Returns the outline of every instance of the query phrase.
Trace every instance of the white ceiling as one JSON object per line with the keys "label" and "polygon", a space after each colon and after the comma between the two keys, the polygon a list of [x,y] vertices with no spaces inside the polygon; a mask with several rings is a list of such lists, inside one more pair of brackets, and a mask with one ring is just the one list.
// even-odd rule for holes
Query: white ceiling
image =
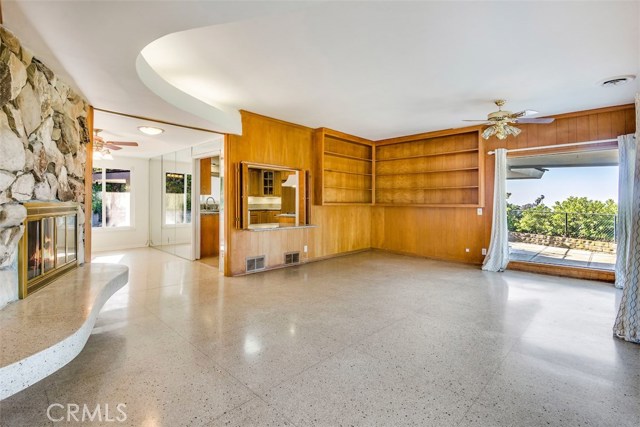
{"label": "white ceiling", "polygon": [[[131,141],[138,142],[139,147],[124,147],[120,150],[111,152],[115,156],[147,158],[173,152],[180,149],[215,141],[222,141],[224,135],[188,129],[147,120],[125,117],[99,111],[94,112],[95,128],[103,129],[100,135],[105,141]],[[164,130],[162,134],[153,136],[145,135],[138,130],[138,126],[147,126],[158,127]]]}
{"label": "white ceiling", "polygon": [[375,139],[466,125],[461,119],[483,118],[492,109],[491,99],[505,97],[511,110],[532,109],[548,114],[630,103],[639,86],[634,84],[604,90],[595,83],[606,77],[640,72],[639,2],[282,2],[177,2],[31,1],[2,3],[6,25],[58,72],[69,76],[94,106],[217,130],[222,123],[213,113],[210,120],[202,119],[202,111],[189,114],[163,101],[143,84],[136,73],[135,62],[142,48],[148,65],[169,83],[220,110],[244,109],[313,127],[325,126]]}

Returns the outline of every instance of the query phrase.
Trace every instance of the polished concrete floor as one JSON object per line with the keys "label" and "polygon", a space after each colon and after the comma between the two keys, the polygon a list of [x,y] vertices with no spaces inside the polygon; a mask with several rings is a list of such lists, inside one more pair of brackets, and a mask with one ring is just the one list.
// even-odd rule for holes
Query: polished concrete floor
{"label": "polished concrete floor", "polygon": [[[485,273],[475,267],[374,252],[369,252],[245,277],[224,278],[204,263],[190,262],[153,249],[140,249],[125,252],[98,254],[96,261],[124,263],[131,268],[130,283],[107,303],[83,352],[61,371],[0,403],[0,426],[66,425],[47,421],[48,405],[86,404],[90,408],[110,406],[111,417],[117,416],[116,405],[125,404],[126,421],[103,425],[158,426],[530,426],[640,426],[640,346],[613,339],[611,331],[620,292],[606,284],[517,272]],[[58,407],[54,407],[55,419],[67,414]]]}

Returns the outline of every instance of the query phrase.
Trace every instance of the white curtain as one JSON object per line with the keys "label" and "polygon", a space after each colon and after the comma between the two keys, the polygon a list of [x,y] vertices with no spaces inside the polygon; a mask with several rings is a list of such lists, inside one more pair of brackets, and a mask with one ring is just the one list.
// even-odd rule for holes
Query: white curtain
{"label": "white curtain", "polygon": [[482,270],[496,272],[505,270],[509,261],[508,232],[507,215],[507,204],[506,200],[507,192],[506,186],[507,168],[507,149],[497,149],[495,153],[494,197],[491,239],[489,249],[482,266]]}
{"label": "white curtain", "polygon": [[[616,280],[616,285],[623,288],[619,310],[613,329],[614,335],[624,340],[640,344],[640,161],[637,146],[640,133],[640,95],[636,95],[636,122],[635,161],[633,167],[633,180],[627,183],[627,187],[632,186],[632,188],[620,193],[622,197],[627,197],[629,192],[631,193],[629,212],[621,212],[621,214],[628,214],[630,220],[627,226],[626,245],[624,249],[626,251],[625,260],[620,261],[619,253],[616,264],[616,276],[620,273],[617,268],[621,268],[623,282],[618,283],[618,276]],[[628,135],[624,140],[624,146],[629,140]],[[623,163],[619,167],[623,169]],[[620,181],[620,186],[624,185]]]}
{"label": "white curtain", "polygon": [[629,254],[632,219],[632,202],[633,196],[635,167],[637,162],[637,144],[633,135],[618,136],[619,165],[618,204],[618,217],[616,235],[617,246],[616,250],[617,254],[615,272],[615,286],[622,289],[627,279],[627,266],[629,258]]}

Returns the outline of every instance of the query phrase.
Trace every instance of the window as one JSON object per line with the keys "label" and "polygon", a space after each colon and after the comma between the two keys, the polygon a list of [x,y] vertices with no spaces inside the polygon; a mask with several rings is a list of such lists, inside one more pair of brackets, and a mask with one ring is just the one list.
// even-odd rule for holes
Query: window
{"label": "window", "polygon": [[92,217],[91,219],[93,228],[106,228],[127,227],[131,227],[131,171],[124,169],[93,168],[92,191]]}
{"label": "window", "polygon": [[165,174],[165,195],[164,199],[165,221],[165,225],[191,224],[191,174],[169,172]]}

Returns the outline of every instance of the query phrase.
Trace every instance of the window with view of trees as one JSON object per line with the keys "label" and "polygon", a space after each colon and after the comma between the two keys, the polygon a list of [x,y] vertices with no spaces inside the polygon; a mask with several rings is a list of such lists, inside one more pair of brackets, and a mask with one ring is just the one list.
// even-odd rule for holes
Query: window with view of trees
{"label": "window with view of trees", "polygon": [[541,195],[532,203],[520,206],[515,204],[507,203],[507,213],[509,231],[516,232],[575,238],[596,241],[611,242],[615,241],[617,204],[611,199],[605,201],[593,200],[583,197],[577,197],[571,196],[564,200],[555,202],[552,206],[548,206],[543,203],[545,195]]}
{"label": "window with view of trees", "polygon": [[93,228],[106,228],[127,227],[131,227],[131,170],[125,169],[93,168],[92,189],[92,216],[91,220]]}
{"label": "window with view of trees", "polygon": [[191,196],[192,178],[191,174],[187,174],[171,172],[165,173],[165,194],[164,201],[165,225],[191,224]]}

